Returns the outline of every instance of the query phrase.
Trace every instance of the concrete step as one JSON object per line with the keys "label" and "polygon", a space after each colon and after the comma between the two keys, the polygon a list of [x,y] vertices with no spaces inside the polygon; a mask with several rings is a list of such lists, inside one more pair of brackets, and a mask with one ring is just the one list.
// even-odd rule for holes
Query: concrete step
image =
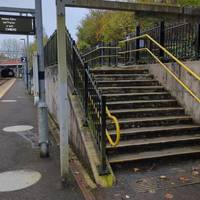
{"label": "concrete step", "polygon": [[[160,126],[146,127],[135,128],[121,129],[120,131],[121,135],[120,140],[138,139],[147,138],[151,138],[161,136],[170,136],[177,135],[188,134],[188,135],[196,133],[200,133],[200,125],[196,124],[180,124],[176,125]],[[110,134],[113,139],[116,137],[116,133],[115,130],[110,130],[109,132]]]}
{"label": "concrete step", "polygon": [[[97,82],[97,87],[122,87],[139,86],[158,86],[160,85],[158,81],[154,80],[120,80],[116,81],[110,80],[105,81],[107,80],[103,81],[97,81],[96,84]],[[123,88],[122,89],[123,91]]]}
{"label": "concrete step", "polygon": [[139,68],[127,68],[129,69],[125,68],[124,69],[122,68],[110,68],[108,69],[109,68],[105,69],[94,69],[90,70],[92,74],[148,74],[149,72],[149,70],[141,67],[137,67]]}
{"label": "concrete step", "polygon": [[93,76],[96,81],[101,80],[151,80],[155,77],[151,74],[98,74]]}
{"label": "concrete step", "polygon": [[155,151],[153,151],[139,152],[123,154],[116,154],[118,155],[113,154],[108,156],[108,159],[111,164],[128,162],[139,161],[153,159],[166,158],[182,156],[186,156],[199,155],[200,153],[200,146],[198,145],[194,146],[184,147],[177,147],[166,149]]}
{"label": "concrete step", "polygon": [[166,89],[162,86],[135,86],[131,87],[122,87],[124,88],[118,87],[99,87],[99,90],[101,90],[103,94],[113,94],[122,93],[120,94],[127,93],[137,93],[154,92],[164,92],[165,90]]}
{"label": "concrete step", "polygon": [[173,147],[179,147],[184,145],[184,147],[189,146],[190,146],[195,143],[195,144],[199,144],[200,142],[200,133],[196,134],[186,135],[182,135],[170,136],[151,138],[136,139],[120,141],[120,144],[115,147],[114,147],[109,144],[108,143],[106,147],[107,149],[107,153],[110,154],[114,154],[112,153],[118,154],[122,153],[141,152],[151,150],[158,150],[165,149]]}
{"label": "concrete step", "polygon": [[150,93],[150,92],[148,93],[135,93],[119,94],[105,94],[106,98],[106,99],[108,102],[113,101],[119,101],[136,100],[157,100],[166,99],[170,99],[172,98],[171,94],[170,94],[167,92],[154,92]]}
{"label": "concrete step", "polygon": [[[184,116],[173,116],[155,117],[137,118],[129,118],[119,119],[119,121],[121,129],[130,128],[148,127],[156,126],[160,126],[184,124],[191,124],[193,121],[191,117],[183,115]],[[107,124],[107,128],[110,129],[115,129],[115,128],[114,124],[110,121],[108,121]]]}
{"label": "concrete step", "polygon": [[184,109],[181,107],[166,107],[164,108],[151,108],[133,109],[124,109],[114,110],[110,110],[112,114],[118,118],[118,119],[123,118],[130,118],[148,117],[165,116],[174,115],[172,116],[184,115],[185,113]]}
{"label": "concrete step", "polygon": [[109,109],[113,110],[114,109],[128,109],[145,108],[151,108],[168,107],[175,107],[179,105],[175,99],[163,99],[161,100],[138,100],[120,101],[108,102],[107,100],[107,105]]}

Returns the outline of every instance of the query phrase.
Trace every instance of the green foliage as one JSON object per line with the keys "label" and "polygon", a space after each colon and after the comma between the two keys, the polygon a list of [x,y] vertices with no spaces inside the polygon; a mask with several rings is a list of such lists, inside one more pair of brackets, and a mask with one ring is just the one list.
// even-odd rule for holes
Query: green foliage
{"label": "green foliage", "polygon": [[199,6],[200,5],[200,1],[198,0],[177,0],[177,4],[178,3],[181,5],[194,5],[195,7],[195,5]]}
{"label": "green foliage", "polygon": [[134,32],[137,25],[140,23],[143,29],[149,27],[153,26],[154,23],[161,19],[150,18],[149,16],[147,20],[146,21],[146,17],[135,16],[134,12],[129,12],[109,11],[91,10],[89,14],[82,21],[79,27],[78,28],[78,47],[82,50],[86,49],[86,48],[95,46],[98,42],[106,42],[117,41],[122,39],[129,33]]}
{"label": "green foliage", "polygon": [[[29,45],[28,52],[29,56],[28,54],[29,60],[29,67],[32,68],[32,58],[34,54],[35,51],[36,53],[37,49],[37,42],[36,37],[33,42]],[[44,33],[43,42],[44,46],[46,44],[48,40],[48,36]]]}

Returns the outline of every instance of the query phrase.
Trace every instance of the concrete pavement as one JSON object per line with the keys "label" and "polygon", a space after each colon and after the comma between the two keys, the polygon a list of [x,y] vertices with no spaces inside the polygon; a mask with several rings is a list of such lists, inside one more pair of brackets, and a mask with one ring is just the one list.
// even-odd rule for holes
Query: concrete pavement
{"label": "concrete pavement", "polygon": [[[26,94],[24,83],[18,79],[12,87],[0,101],[0,169],[0,173],[13,170],[34,170],[41,173],[42,177],[36,184],[21,190],[10,192],[0,192],[0,200],[81,200],[83,197],[72,175],[70,175],[69,182],[66,188],[62,187],[60,182],[59,159],[59,151],[56,145],[51,142],[50,158],[46,159],[40,159],[39,156],[38,140],[37,121],[37,109],[33,105],[33,101],[32,97]],[[4,128],[10,126],[15,126],[17,125],[25,125],[32,126],[33,129],[26,131],[14,133],[15,132],[7,132],[3,131]]]}

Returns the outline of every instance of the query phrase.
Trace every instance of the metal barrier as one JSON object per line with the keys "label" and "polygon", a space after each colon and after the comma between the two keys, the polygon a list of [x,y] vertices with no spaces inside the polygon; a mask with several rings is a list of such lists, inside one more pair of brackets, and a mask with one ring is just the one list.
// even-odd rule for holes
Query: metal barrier
{"label": "metal barrier", "polygon": [[[126,36],[126,40],[135,37],[146,34],[150,36],[166,49],[172,53],[176,58],[183,60],[190,59],[199,59],[200,55],[200,24],[183,23],[175,24],[167,24],[162,21],[161,20],[160,24],[153,28],[146,30],[141,30],[140,26],[137,26],[135,32],[131,33]],[[118,42],[104,43],[99,43],[96,47],[88,49],[85,52],[82,56],[84,58],[84,62],[89,64],[91,67],[107,65],[107,66],[116,65],[118,63],[127,65],[132,64],[142,64],[153,63],[156,61],[146,52],[141,52],[137,51],[133,53],[129,50],[134,49],[140,49],[146,46],[145,42],[141,39],[135,41],[131,43],[124,43],[123,46],[118,47]],[[155,55],[165,62],[170,62],[173,60],[168,55],[164,54],[164,51],[158,47],[158,46],[151,42],[148,47]],[[123,55],[121,54],[117,55],[121,47],[127,53]]]}
{"label": "metal barrier", "polygon": [[200,81],[200,76],[192,71],[191,69],[184,64],[172,54],[165,48],[156,41],[150,36],[147,34],[140,36],[132,38],[131,38],[127,40],[120,41],[121,44],[126,43],[127,43],[143,40],[144,44],[143,48],[137,49],[132,49],[128,51],[122,51],[118,53],[123,55],[129,53],[133,54],[137,52],[144,52],[148,54],[152,57],[153,57],[155,61],[159,62],[164,69],[183,87],[196,101],[200,103],[200,99],[184,82],[180,80],[176,74],[168,68],[166,64],[165,65],[161,58],[158,57],[151,49],[151,43],[152,43],[158,48],[163,51],[163,53],[180,66],[189,73],[196,79],[199,81]]}
{"label": "metal barrier", "polygon": [[109,66],[114,65],[116,66],[118,62],[118,53],[119,47],[117,47],[117,43],[115,42],[111,42],[113,43],[103,43],[97,44],[99,45],[94,48],[88,49],[87,52],[82,55],[83,60],[84,58],[84,63],[87,63],[88,65],[93,67],[98,66],[105,66],[103,65]]}
{"label": "metal barrier", "polygon": [[[100,175],[105,175],[109,173],[107,166],[106,153],[106,136],[111,145],[115,146],[119,143],[120,137],[120,131],[119,124],[117,118],[112,115],[106,106],[106,97],[101,94],[98,90],[90,72],[88,68],[88,64],[84,63],[81,57],[74,41],[71,37],[68,31],[66,31],[67,45],[66,43],[67,49],[67,63],[69,71],[69,74],[74,85],[75,92],[80,99],[81,105],[84,110],[85,116],[85,125],[87,124],[92,132],[97,144],[100,154],[101,160],[101,164],[99,167],[99,171]],[[56,48],[55,42],[57,35],[56,31],[50,38],[45,47],[45,62],[46,66],[57,64],[57,54],[51,59],[48,54],[49,52],[51,56],[53,52],[58,52],[49,48]],[[106,114],[115,123],[117,136],[115,142],[113,142],[106,128]]]}

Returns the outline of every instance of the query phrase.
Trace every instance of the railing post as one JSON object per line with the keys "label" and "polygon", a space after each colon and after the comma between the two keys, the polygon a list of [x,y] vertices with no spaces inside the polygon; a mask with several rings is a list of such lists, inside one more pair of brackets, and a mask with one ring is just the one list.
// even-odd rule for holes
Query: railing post
{"label": "railing post", "polygon": [[89,125],[87,124],[88,112],[88,73],[87,75],[88,66],[89,65],[85,64],[85,71],[84,69],[85,73],[85,77],[84,90],[84,109],[85,113],[84,126],[85,126]]}
{"label": "railing post", "polygon": [[[108,48],[108,57],[109,55],[108,60],[108,65],[111,66],[111,48]],[[111,47],[111,42],[109,42],[108,45],[108,47]]]}
{"label": "railing post", "polygon": [[195,55],[198,60],[200,56],[200,24],[197,24],[197,30],[196,35],[197,33],[196,38],[197,38],[196,41],[196,55]]}
{"label": "railing post", "polygon": [[100,58],[99,60],[100,62],[99,61],[100,66],[103,66],[104,62],[103,63],[104,59],[103,61],[104,49],[103,50],[104,43],[102,42],[99,43],[100,51],[100,56],[99,54]]}
{"label": "railing post", "polygon": [[76,84],[76,77],[75,72],[76,74],[75,69],[76,71],[75,66],[76,62],[75,64],[75,58],[74,54],[75,54],[73,47],[74,45],[75,47],[75,42],[73,39],[72,46],[72,56],[71,54],[72,58],[71,57],[72,60],[71,65],[73,66],[71,66],[73,73],[73,79],[74,87],[76,87],[75,82]]}
{"label": "railing post", "polygon": [[101,139],[100,143],[101,159],[101,163],[99,167],[99,174],[101,175],[105,175],[109,174],[109,171],[107,167],[106,158],[106,97],[104,96],[102,96],[101,101]]}
{"label": "railing post", "polygon": [[[164,47],[165,45],[165,23],[166,22],[162,21],[160,23],[160,42],[159,40],[160,44],[161,45]],[[159,57],[162,58],[164,57],[164,52],[161,48],[159,52]]]}
{"label": "railing post", "polygon": [[115,60],[115,66],[118,66],[118,47],[117,49],[118,45],[118,43],[119,42],[115,41],[115,48],[116,46],[115,53],[115,57],[116,55]]}
{"label": "railing post", "polygon": [[[140,55],[139,51],[136,51],[135,57],[136,63],[138,63]],[[140,36],[140,26],[139,24],[136,28],[136,37],[139,36]],[[136,41],[136,49],[139,49],[140,47],[140,41],[138,38]]]}

